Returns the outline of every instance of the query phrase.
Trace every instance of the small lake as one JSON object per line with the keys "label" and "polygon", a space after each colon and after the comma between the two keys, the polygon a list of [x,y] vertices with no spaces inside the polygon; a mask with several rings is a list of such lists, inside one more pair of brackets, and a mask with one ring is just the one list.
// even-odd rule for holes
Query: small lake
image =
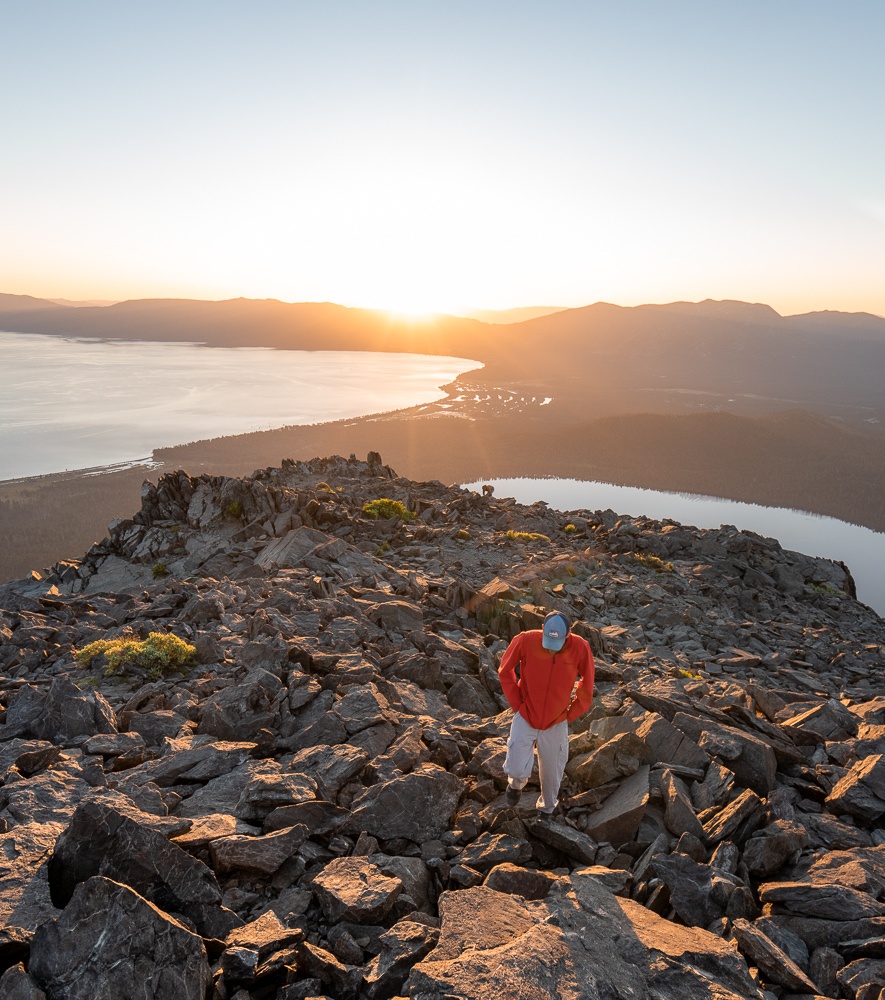
{"label": "small lake", "polygon": [[483,482],[494,484],[496,496],[515,498],[519,503],[528,504],[541,500],[561,511],[611,509],[624,515],[649,517],[657,520],[672,519],[689,526],[715,529],[725,523],[779,540],[783,548],[813,556],[843,561],[850,569],[857,585],[858,598],[885,618],[885,534],[829,517],[789,509],[773,508],[710,497],[673,493],[580,480],[513,478],[463,484],[468,489],[479,491]]}
{"label": "small lake", "polygon": [[262,348],[210,348],[200,344],[93,340],[0,332],[0,480],[147,460],[154,449],[204,439],[300,424],[310,424],[395,410],[434,401],[444,396],[439,388],[480,364],[467,359],[409,354],[291,351]]}

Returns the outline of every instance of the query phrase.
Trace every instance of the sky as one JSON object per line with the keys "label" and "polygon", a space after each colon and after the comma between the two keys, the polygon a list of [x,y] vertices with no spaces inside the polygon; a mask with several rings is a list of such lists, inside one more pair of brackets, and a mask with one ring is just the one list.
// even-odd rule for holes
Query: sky
{"label": "sky", "polygon": [[710,298],[766,302],[783,314],[829,309],[885,314],[885,5],[879,0],[620,0],[530,3],[519,0],[249,0],[154,0],[150,4],[0,0],[0,291],[55,298],[246,297],[338,303],[411,312],[499,309],[533,305],[579,306],[602,300],[624,305]]}

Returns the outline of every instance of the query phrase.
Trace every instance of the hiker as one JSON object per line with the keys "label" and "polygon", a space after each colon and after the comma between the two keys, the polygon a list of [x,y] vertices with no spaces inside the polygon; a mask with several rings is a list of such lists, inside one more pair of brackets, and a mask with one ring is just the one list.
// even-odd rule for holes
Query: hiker
{"label": "hiker", "polygon": [[571,633],[571,622],[566,614],[555,610],[545,617],[542,628],[523,632],[513,638],[504,654],[498,671],[503,691],[514,713],[504,765],[508,778],[506,801],[508,806],[515,807],[532,772],[535,743],[538,751],[541,793],[535,805],[540,814],[552,814],[558,805],[558,794],[568,755],[568,723],[578,718],[591,706],[594,681],[594,662],[590,646],[585,639]]}

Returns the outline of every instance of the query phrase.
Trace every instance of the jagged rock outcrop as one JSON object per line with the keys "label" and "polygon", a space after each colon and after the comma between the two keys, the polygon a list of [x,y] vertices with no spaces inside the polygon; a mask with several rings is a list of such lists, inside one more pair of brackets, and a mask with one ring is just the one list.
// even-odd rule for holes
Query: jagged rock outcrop
{"label": "jagged rock outcrop", "polygon": [[[79,560],[0,590],[0,989],[12,997],[210,996],[213,1000],[416,997],[754,997],[825,996],[869,1000],[881,992],[885,931],[885,623],[855,599],[850,573],[841,565],[782,550],[776,541],[728,526],[706,531],[603,511],[568,512],[400,478],[373,453],[369,462],[338,458],[284,464],[240,480],[175,473],[144,489],[142,507]],[[510,717],[495,672],[509,637],[538,623],[552,606],[569,612],[598,657],[593,709],[573,725],[560,816],[535,815],[536,774],[514,809],[505,803],[502,765]],[[152,634],[173,635],[195,647],[190,666],[166,672],[162,660],[75,661],[74,654],[96,639],[143,640]],[[382,498],[398,501],[412,518],[374,519],[365,505]]]}

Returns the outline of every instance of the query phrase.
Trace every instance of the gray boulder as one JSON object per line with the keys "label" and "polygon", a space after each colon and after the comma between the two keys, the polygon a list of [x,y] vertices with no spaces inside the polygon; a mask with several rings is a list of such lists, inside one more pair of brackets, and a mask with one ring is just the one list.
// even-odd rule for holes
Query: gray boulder
{"label": "gray boulder", "polygon": [[62,915],[38,928],[31,946],[29,973],[50,1000],[120,1000],[137,997],[141,1000],[204,1000],[209,983],[209,966],[202,940],[126,886],[102,877],[94,877],[78,886]]}
{"label": "gray boulder", "polygon": [[357,832],[362,831],[383,839],[406,838],[418,843],[437,838],[448,829],[463,790],[463,780],[441,768],[430,763],[422,765],[413,772],[370,787],[353,801],[349,827]]}

